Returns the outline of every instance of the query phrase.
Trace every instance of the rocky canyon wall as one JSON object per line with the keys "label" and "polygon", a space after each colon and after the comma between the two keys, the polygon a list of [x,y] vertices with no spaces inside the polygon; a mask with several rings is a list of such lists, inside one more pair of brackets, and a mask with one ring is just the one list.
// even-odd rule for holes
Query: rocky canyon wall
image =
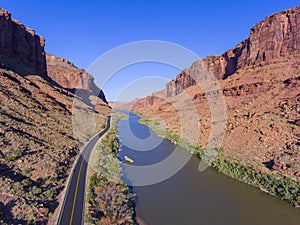
{"label": "rocky canyon wall", "polygon": [[44,50],[45,40],[42,36],[36,35],[34,30],[27,28],[22,24],[16,20],[12,20],[11,15],[9,12],[3,9],[0,9],[0,47],[1,67],[15,70],[19,70],[23,66],[28,67],[21,72],[25,73],[38,74],[44,76],[47,74],[46,65],[45,51]]}
{"label": "rocky canyon wall", "polygon": [[[300,53],[300,7],[296,7],[296,8],[283,11],[267,17],[261,22],[257,24],[251,29],[249,37],[234,48],[227,51],[221,55],[215,55],[204,58],[203,61],[195,62],[192,67],[184,70],[174,79],[166,85],[166,97],[169,97],[177,95],[185,88],[195,85],[195,81],[188,75],[193,72],[192,70],[197,69],[200,63],[204,62],[215,77],[219,80],[224,79],[233,74],[238,70],[249,66],[253,68],[276,62],[289,57],[293,57]],[[200,78],[201,76],[201,71],[197,73]]]}
{"label": "rocky canyon wall", "polygon": [[103,92],[97,86],[94,82],[94,78],[84,70],[76,67],[70,62],[64,59],[54,56],[46,54],[44,50],[45,42],[45,38],[35,34],[34,30],[27,28],[17,20],[13,20],[10,13],[4,9],[0,9],[0,55],[1,61],[0,68],[12,70],[19,74],[26,75],[32,74],[39,75],[45,78],[49,77],[63,87],[69,89],[81,89],[86,90],[99,97],[106,103],[106,100]]}
{"label": "rocky canyon wall", "polygon": [[83,69],[78,68],[72,63],[68,60],[51,55],[47,54],[46,58],[47,60],[47,64],[48,76],[52,78],[56,82],[63,87],[68,89],[79,90],[86,90],[97,96],[105,102],[106,102],[105,96],[102,90],[95,84],[93,76],[89,74]]}

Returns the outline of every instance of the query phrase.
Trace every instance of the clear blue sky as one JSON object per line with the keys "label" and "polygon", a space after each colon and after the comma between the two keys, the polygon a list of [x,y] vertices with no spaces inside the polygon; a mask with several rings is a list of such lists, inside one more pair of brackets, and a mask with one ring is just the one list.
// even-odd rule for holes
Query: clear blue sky
{"label": "clear blue sky", "polygon": [[[121,0],[117,1],[111,0],[72,1],[66,0],[39,1],[27,0],[8,0],[1,2],[0,7],[9,10],[14,18],[19,20],[28,27],[35,29],[38,34],[46,37],[46,52],[71,60],[78,67],[87,68],[97,58],[109,50],[125,43],[142,40],[160,40],[174,42],[191,50],[202,57],[214,54],[219,54],[236,45],[248,36],[250,28],[265,17],[275,12],[300,5],[300,0],[263,0],[241,1],[234,0],[222,1],[196,1],[186,0],[182,1],[158,0],[147,1],[137,0]],[[114,84],[110,84],[103,88],[108,98],[112,99],[126,83],[145,75],[163,76],[169,79],[175,77],[178,71],[173,68],[153,68],[153,72],[148,64],[145,68],[130,69],[127,73],[123,72],[118,75],[118,79],[112,80]]]}

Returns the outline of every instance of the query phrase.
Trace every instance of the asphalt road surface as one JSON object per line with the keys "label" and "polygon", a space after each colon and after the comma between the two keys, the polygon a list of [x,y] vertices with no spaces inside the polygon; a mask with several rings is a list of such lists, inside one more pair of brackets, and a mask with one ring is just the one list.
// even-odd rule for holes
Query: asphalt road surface
{"label": "asphalt road surface", "polygon": [[102,137],[110,128],[110,123],[111,117],[108,117],[106,126],[104,130],[100,132],[100,133],[90,140],[83,150],[76,164],[71,176],[66,192],[62,207],[60,212],[58,221],[56,225],[80,225],[84,224],[84,204],[85,192],[86,178],[88,166],[88,161],[90,157],[92,151],[100,137]]}

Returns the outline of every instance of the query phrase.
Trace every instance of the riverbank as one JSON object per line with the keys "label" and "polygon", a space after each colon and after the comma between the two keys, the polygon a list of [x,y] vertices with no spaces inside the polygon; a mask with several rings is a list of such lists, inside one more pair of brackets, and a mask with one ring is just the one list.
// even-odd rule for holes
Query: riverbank
{"label": "riverbank", "polygon": [[125,224],[131,225],[135,224],[134,219],[134,197],[131,193],[129,188],[122,180],[122,172],[121,163],[118,158],[117,155],[119,148],[118,139],[116,129],[117,120],[112,120],[112,127],[110,130],[97,145],[92,154],[90,164],[90,168],[87,185],[86,205],[85,222],[89,224]]}
{"label": "riverbank", "polygon": [[[263,191],[280,198],[295,207],[300,207],[300,181],[295,180],[282,174],[276,173],[270,170],[260,163],[253,160],[251,162],[235,157],[226,155],[223,153],[224,149],[220,147],[217,157],[211,164],[212,167],[218,171],[224,174],[240,181],[259,188]],[[180,138],[169,130],[164,128],[161,121],[156,121],[146,117],[139,113],[138,114],[141,118],[140,123],[149,127],[158,136],[169,140],[175,144],[179,145],[184,149],[197,156],[200,160],[204,159],[205,148],[196,144],[190,143],[186,140],[180,140]]]}

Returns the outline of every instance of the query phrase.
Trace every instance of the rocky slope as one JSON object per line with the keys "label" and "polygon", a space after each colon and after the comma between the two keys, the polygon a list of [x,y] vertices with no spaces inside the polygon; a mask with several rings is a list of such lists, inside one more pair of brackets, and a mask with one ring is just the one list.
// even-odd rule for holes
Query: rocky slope
{"label": "rocky slope", "polygon": [[[43,50],[44,44],[43,38],[38,36],[31,30],[11,19],[10,12],[0,9],[0,35],[2,39],[0,50],[0,98],[1,103],[0,112],[0,224],[52,224],[55,217],[54,213],[60,201],[60,195],[63,189],[71,167],[81,147],[96,131],[100,129],[111,109],[102,99],[101,104],[97,104],[97,110],[95,114],[95,103],[100,99],[89,90],[90,102],[86,103],[84,99],[74,95],[73,93],[54,82],[48,76],[46,66],[46,56]],[[74,122],[74,114],[80,119],[81,123]],[[78,132],[74,135],[74,123]],[[89,129],[95,124],[96,124],[95,129]],[[86,77],[90,80],[85,82],[90,83],[91,77]],[[69,73],[67,69],[63,73]],[[81,80],[84,82],[85,76]],[[82,74],[86,72],[81,70]]]}
{"label": "rocky slope", "polygon": [[[202,68],[208,69],[217,78],[224,96],[227,107],[227,123],[226,134],[223,142],[224,154],[242,159],[247,162],[256,161],[264,165],[272,172],[287,175],[296,179],[300,179],[300,129],[299,125],[300,114],[300,13],[300,6],[267,17],[251,29],[249,37],[234,48],[221,55],[214,55],[194,63],[191,67],[184,70],[173,80],[167,84],[165,89],[157,95],[153,95],[139,100],[128,105],[132,110],[141,112],[146,116],[163,119],[172,132],[181,135],[181,122],[178,117],[179,110],[185,115],[184,121],[188,123],[192,116],[183,98],[183,93],[187,94],[196,107],[199,114],[200,135],[199,142],[205,148],[211,129],[210,107],[205,95],[196,82],[189,74],[196,74],[196,80],[206,76]],[[196,124],[190,124],[190,133],[195,132]],[[203,62],[206,66],[202,67]]]}

